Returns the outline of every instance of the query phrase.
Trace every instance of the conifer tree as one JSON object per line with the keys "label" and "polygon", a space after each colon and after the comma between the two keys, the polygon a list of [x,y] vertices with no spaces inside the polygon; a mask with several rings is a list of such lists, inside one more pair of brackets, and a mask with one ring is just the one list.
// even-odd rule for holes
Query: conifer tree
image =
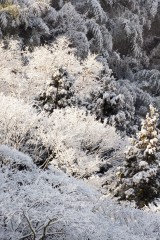
{"label": "conifer tree", "polygon": [[116,174],[117,179],[116,184],[113,189],[114,196],[118,197],[120,200],[124,200],[135,201],[136,205],[141,208],[153,201],[159,195],[160,187],[160,165],[158,159],[158,148],[159,138],[157,126],[158,116],[157,110],[150,104],[150,112],[146,115],[146,119],[142,121],[141,129],[139,133],[137,133],[137,137],[132,141],[132,146],[128,150],[126,154],[126,158],[123,167],[118,167]]}

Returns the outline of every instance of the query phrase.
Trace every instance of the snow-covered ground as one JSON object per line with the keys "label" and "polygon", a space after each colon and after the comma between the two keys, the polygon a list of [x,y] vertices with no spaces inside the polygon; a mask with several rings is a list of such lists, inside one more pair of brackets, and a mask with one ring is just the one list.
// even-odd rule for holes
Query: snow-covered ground
{"label": "snow-covered ground", "polygon": [[[51,167],[47,170],[40,170],[34,165],[29,157],[15,150],[10,149],[6,146],[0,146],[0,163],[2,167],[0,169],[0,177],[1,181],[0,190],[0,240],[37,239],[94,240],[106,240],[110,239],[117,240],[156,240],[160,239],[160,212],[147,211],[135,209],[128,206],[120,205],[113,200],[106,196],[102,196],[98,191],[87,185],[81,180],[77,180],[68,176],[62,172]],[[46,239],[41,237],[46,235]],[[45,226],[47,226],[45,233]]]}

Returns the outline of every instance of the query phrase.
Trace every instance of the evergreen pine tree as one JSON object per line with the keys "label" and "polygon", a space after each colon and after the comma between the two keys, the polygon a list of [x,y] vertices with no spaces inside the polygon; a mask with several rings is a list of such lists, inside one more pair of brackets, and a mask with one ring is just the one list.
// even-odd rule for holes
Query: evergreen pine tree
{"label": "evergreen pine tree", "polygon": [[159,195],[160,187],[160,165],[158,159],[158,146],[159,138],[157,126],[158,116],[157,110],[150,104],[150,112],[146,115],[146,119],[142,121],[142,124],[140,132],[137,135],[136,139],[133,139],[132,145],[128,150],[126,154],[126,158],[123,167],[118,167],[116,174],[117,179],[115,188],[113,189],[114,196],[118,197],[120,200],[124,200],[135,201],[136,205],[141,208],[153,201]]}

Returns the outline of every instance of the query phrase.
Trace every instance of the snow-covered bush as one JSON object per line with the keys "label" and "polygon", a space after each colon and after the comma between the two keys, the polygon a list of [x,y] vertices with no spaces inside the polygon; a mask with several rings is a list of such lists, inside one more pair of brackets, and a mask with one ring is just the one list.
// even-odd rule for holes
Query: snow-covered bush
{"label": "snow-covered bush", "polygon": [[15,171],[26,170],[33,170],[35,167],[31,158],[23,153],[16,150],[17,149],[12,149],[10,148],[6,145],[0,145],[0,164],[1,168],[5,168],[6,167]]}
{"label": "snow-covered bush", "polygon": [[51,164],[61,169],[68,174],[73,175],[80,178],[84,177],[88,178],[99,172],[102,167],[106,168],[107,164],[107,158],[106,161],[101,158],[104,152],[110,151],[112,149],[115,151],[125,144],[124,140],[116,133],[115,128],[110,126],[106,127],[101,123],[95,120],[93,116],[86,114],[86,111],[72,108],[65,108],[67,109],[56,110],[51,114],[49,118],[44,119],[43,124],[43,128],[41,136],[44,146],[48,147],[53,150],[53,155],[50,160],[51,160]]}
{"label": "snow-covered bush", "polygon": [[49,148],[43,146],[41,137],[40,133],[41,131],[42,119],[41,115],[38,115],[35,109],[30,105],[26,103],[22,100],[18,100],[17,98],[9,96],[4,96],[4,94],[0,94],[0,109],[1,107],[0,116],[0,144],[7,145],[30,155],[38,165],[43,164],[49,156],[50,152]]}
{"label": "snow-covered bush", "polygon": [[114,196],[118,197],[121,200],[126,200],[135,201],[136,205],[140,208],[155,200],[156,197],[159,197],[160,185],[159,181],[160,177],[160,166],[157,153],[158,149],[159,137],[157,128],[158,114],[155,108],[150,105],[150,111],[147,115],[145,120],[142,121],[142,125],[141,130],[137,135],[137,139],[133,139],[133,146],[129,148],[126,154],[126,158],[123,166],[118,168],[116,172],[117,180],[115,180],[115,184],[112,185],[111,190]]}
{"label": "snow-covered bush", "polygon": [[[27,50],[25,51],[22,50],[22,46],[21,41],[11,39],[9,43],[1,42],[0,45],[0,58],[4,60],[0,63],[1,76],[0,74],[0,91],[4,93],[6,95],[11,95],[18,98],[23,99],[28,102],[29,101],[30,102],[35,96],[39,90],[44,88],[45,78],[43,73],[40,69],[36,69],[35,65],[33,63],[33,68],[30,62],[32,58],[33,58],[32,62],[34,59],[31,55]],[[46,78],[47,80],[47,75]]]}
{"label": "snow-covered bush", "polygon": [[5,144],[9,146],[13,146],[14,148],[19,149],[25,145],[27,140],[32,139],[34,134],[34,129],[37,125],[38,119],[37,115],[32,107],[24,103],[23,100],[19,100],[13,97],[9,96],[4,96],[4,94],[0,94],[0,110],[1,108],[0,115],[0,142],[1,144]]}

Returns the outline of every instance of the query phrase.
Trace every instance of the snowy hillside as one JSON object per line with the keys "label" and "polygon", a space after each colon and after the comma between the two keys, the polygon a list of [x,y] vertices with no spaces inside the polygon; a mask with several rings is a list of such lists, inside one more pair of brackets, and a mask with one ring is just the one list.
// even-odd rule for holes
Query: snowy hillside
{"label": "snowy hillside", "polygon": [[0,214],[1,223],[0,228],[0,239],[6,240],[11,239],[72,239],[76,240],[85,239],[111,239],[118,240],[122,239],[155,240],[160,238],[160,213],[149,213],[123,206],[118,205],[112,200],[101,196],[101,194],[85,184],[82,180],[76,180],[72,177],[68,177],[63,173],[51,167],[45,171],[38,169],[32,162],[28,156],[21,153],[16,150],[12,150],[5,146],[0,146],[1,169],[0,173],[1,177]]}
{"label": "snowy hillside", "polygon": [[70,240],[138,240],[160,240],[160,234],[160,102],[160,0],[154,0],[4,0],[0,0],[0,180],[0,240],[47,240],[51,239]]}

